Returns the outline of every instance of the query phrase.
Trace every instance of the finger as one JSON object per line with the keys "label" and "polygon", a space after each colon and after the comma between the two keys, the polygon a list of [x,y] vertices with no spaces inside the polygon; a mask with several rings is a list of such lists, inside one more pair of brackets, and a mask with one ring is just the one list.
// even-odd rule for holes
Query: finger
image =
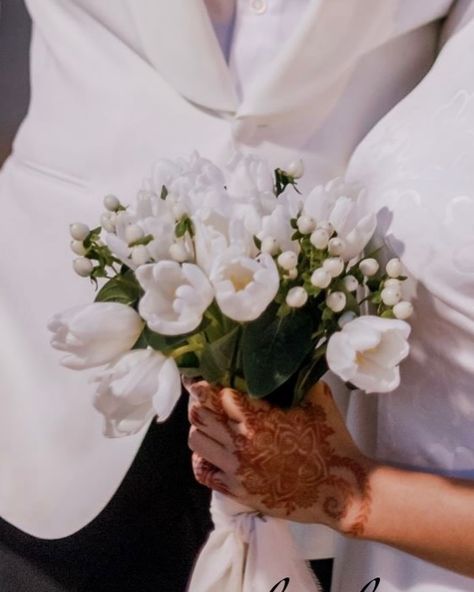
{"label": "finger", "polygon": [[193,405],[190,410],[189,414],[191,423],[196,426],[199,430],[218,442],[229,451],[233,452],[235,449],[235,438],[239,435],[245,435],[246,431],[246,426],[242,423],[231,420],[232,419],[223,418],[207,408],[197,405]]}
{"label": "finger", "polygon": [[224,473],[214,465],[200,456],[198,453],[194,452],[192,456],[192,464],[193,472],[197,481],[203,485],[227,495],[229,495],[230,491],[224,481]]}
{"label": "finger", "polygon": [[232,420],[228,425],[235,435],[241,434],[248,437],[253,432],[250,428],[256,413],[267,413],[271,408],[267,402],[260,400],[252,399],[247,395],[233,389],[227,388],[221,392],[222,406],[225,413]]}
{"label": "finger", "polygon": [[201,431],[196,426],[192,426],[189,433],[188,444],[191,449],[199,455],[223,471],[232,473],[238,469],[238,462],[236,457],[233,453]]}
{"label": "finger", "polygon": [[220,401],[220,388],[205,381],[198,381],[189,386],[188,391],[190,395],[190,400],[195,403],[198,403],[211,409],[217,413],[222,413],[222,405]]}

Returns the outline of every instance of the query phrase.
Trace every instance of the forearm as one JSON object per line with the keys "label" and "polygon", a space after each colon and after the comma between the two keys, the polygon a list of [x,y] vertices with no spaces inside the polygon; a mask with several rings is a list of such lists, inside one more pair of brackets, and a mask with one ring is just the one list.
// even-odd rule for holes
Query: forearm
{"label": "forearm", "polygon": [[363,538],[387,544],[443,567],[474,578],[474,486],[473,482],[444,478],[440,476],[403,470],[383,465],[374,465],[369,473],[368,490],[370,497],[370,511],[362,534]]}

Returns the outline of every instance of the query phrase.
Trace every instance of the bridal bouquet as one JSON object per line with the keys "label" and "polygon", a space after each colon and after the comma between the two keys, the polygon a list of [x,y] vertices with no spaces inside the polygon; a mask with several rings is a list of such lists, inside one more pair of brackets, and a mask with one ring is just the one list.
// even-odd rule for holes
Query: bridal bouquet
{"label": "bridal bouquet", "polygon": [[302,196],[296,184],[304,171],[300,160],[272,173],[264,160],[238,153],[224,169],[194,153],[189,159],[162,160],[155,164],[132,208],[110,195],[105,198],[100,225],[91,228],[81,222],[70,225],[72,251],[78,255],[72,266],[79,275],[90,278],[98,289],[94,302],[57,314],[50,323],[53,347],[67,352],[61,363],[73,369],[103,367],[97,377],[96,408],[104,415],[106,436],[119,436],[135,433],[155,415],[160,421],[168,417],[181,393],[181,377],[194,377],[287,407],[300,403],[309,387],[330,369],[350,385],[368,392],[389,392],[399,385],[399,363],[408,353],[409,318],[413,307],[402,295],[403,272],[398,258],[382,266],[374,254],[363,254],[376,226],[374,215],[359,215],[362,191],[338,178]]}

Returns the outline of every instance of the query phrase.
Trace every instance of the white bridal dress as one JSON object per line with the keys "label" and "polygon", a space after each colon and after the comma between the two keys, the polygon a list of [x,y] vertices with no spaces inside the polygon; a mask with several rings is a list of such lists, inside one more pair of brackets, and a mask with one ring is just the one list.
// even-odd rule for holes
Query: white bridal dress
{"label": "white bridal dress", "polygon": [[[239,0],[227,65],[203,0],[118,0],[112,3],[89,0],[26,0],[34,22],[31,55],[32,101],[10,156],[0,174],[0,273],[0,515],[22,530],[45,539],[70,535],[92,520],[111,499],[138,450],[144,433],[121,441],[102,438],[101,419],[90,405],[93,388],[85,375],[60,368],[57,353],[50,349],[46,323],[54,312],[92,299],[91,288],[72,274],[67,225],[74,220],[93,221],[101,213],[102,196],[113,191],[125,202],[132,199],[153,159],[199,152],[222,163],[234,147],[257,152],[279,167],[301,156],[307,168],[303,190],[345,171],[368,187],[365,208],[379,211],[379,233],[408,269],[416,307],[410,360],[404,365],[402,384],[395,394],[368,397],[353,393],[347,406],[348,420],[358,441],[374,456],[407,467],[474,478],[474,27],[472,2],[459,0],[295,0],[296,12],[281,0]],[[334,592],[358,592],[372,577],[381,577],[381,592],[472,592],[474,582],[379,544],[338,540]],[[328,556],[328,531],[321,527],[295,527],[305,557]]]}

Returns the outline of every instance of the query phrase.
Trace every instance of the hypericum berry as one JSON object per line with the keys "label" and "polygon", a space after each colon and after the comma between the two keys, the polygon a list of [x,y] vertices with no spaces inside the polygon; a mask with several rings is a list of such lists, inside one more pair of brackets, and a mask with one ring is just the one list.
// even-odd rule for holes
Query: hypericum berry
{"label": "hypericum berry", "polygon": [[346,311],[340,316],[338,320],[338,324],[341,329],[348,323],[353,320],[357,316],[355,312],[351,311]]}
{"label": "hypericum berry", "polygon": [[413,306],[411,302],[407,301],[401,301],[394,305],[393,309],[393,313],[396,318],[401,320],[405,320],[409,318],[413,313]]}
{"label": "hypericum berry", "polygon": [[115,228],[116,214],[113,212],[107,211],[102,214],[101,219],[101,226],[103,227],[105,231],[110,232],[115,232]]}
{"label": "hypericum berry", "polygon": [[388,278],[388,279],[384,281],[383,285],[385,286],[383,287],[395,287],[399,288],[401,285],[401,281],[397,279],[393,278]]}
{"label": "hypericum berry", "polygon": [[270,254],[270,255],[274,256],[278,252],[279,248],[278,242],[273,237],[269,236],[264,238],[261,242],[261,252]]}
{"label": "hypericum berry", "polygon": [[343,278],[343,284],[345,288],[348,292],[354,292],[359,287],[359,283],[357,279],[352,275],[348,275]]}
{"label": "hypericum berry", "polygon": [[169,253],[172,259],[180,263],[184,262],[190,257],[183,243],[173,243],[169,248]]}
{"label": "hypericum berry", "polygon": [[345,309],[346,303],[346,296],[343,292],[337,291],[335,292],[331,292],[326,298],[326,304],[330,310],[336,313],[340,312]]}
{"label": "hypericum berry", "polygon": [[119,199],[114,195],[111,194],[106,196],[105,197],[103,201],[104,206],[107,210],[111,212],[115,212],[119,209],[121,204],[120,203]]}
{"label": "hypericum berry", "polygon": [[387,306],[393,306],[400,302],[402,296],[400,288],[394,287],[387,287],[382,290],[381,295],[382,302]]}
{"label": "hypericum berry", "polygon": [[298,271],[296,267],[286,271],[288,272],[284,276],[291,280],[296,279],[296,278],[298,275]]}
{"label": "hypericum berry", "polygon": [[333,278],[339,276],[344,270],[344,260],[340,257],[330,257],[323,262],[323,267]]}
{"label": "hypericum berry", "polygon": [[70,234],[73,239],[80,241],[82,241],[86,239],[90,232],[90,228],[86,224],[80,223],[74,223],[70,225]]}
{"label": "hypericum berry", "polygon": [[402,265],[399,259],[397,258],[391,258],[386,265],[386,272],[389,277],[393,278],[397,278],[402,275],[403,269],[402,270]]}
{"label": "hypericum berry", "polygon": [[332,255],[336,256],[341,255],[344,251],[346,244],[344,240],[339,237],[334,237],[329,240],[328,245],[328,251],[330,255]]}
{"label": "hypericum berry", "polygon": [[323,220],[317,223],[317,228],[327,230],[328,234],[330,238],[334,232],[334,228],[331,222]]}
{"label": "hypericum berry", "polygon": [[298,287],[294,287],[290,289],[286,297],[286,301],[287,305],[293,308],[298,308],[303,307],[306,303],[308,299],[308,293],[303,287],[299,286]]}
{"label": "hypericum berry", "polygon": [[145,236],[144,230],[139,226],[135,224],[129,224],[125,229],[125,237],[127,244],[131,244],[141,239]]}
{"label": "hypericum berry", "polygon": [[310,281],[311,281],[312,285],[318,288],[324,289],[328,287],[331,282],[332,278],[330,274],[323,268],[318,268],[312,273]]}
{"label": "hypericum berry", "polygon": [[70,244],[71,250],[76,254],[80,256],[81,256],[85,255],[86,251],[86,249],[82,241],[74,240],[72,240]]}
{"label": "hypericum berry", "polygon": [[323,228],[318,228],[313,231],[310,237],[310,241],[313,246],[317,249],[322,250],[326,248],[328,244],[330,236],[328,231]]}
{"label": "hypericum berry", "polygon": [[277,261],[279,266],[283,269],[289,271],[297,266],[298,258],[297,254],[292,251],[285,251],[279,255]]}
{"label": "hypericum berry", "polygon": [[303,176],[304,172],[304,165],[302,160],[298,158],[298,160],[291,162],[286,169],[286,173],[291,176],[295,179],[297,179]]}
{"label": "hypericum berry", "polygon": [[150,255],[148,249],[145,245],[138,245],[132,248],[131,257],[133,263],[138,266],[143,265],[149,261]]}
{"label": "hypericum berry", "polygon": [[304,235],[311,234],[315,230],[316,226],[316,222],[312,217],[305,215],[301,215],[297,220],[297,227],[300,233]]}
{"label": "hypericum berry", "polygon": [[379,268],[379,263],[375,259],[371,258],[363,259],[359,264],[359,268],[364,276],[370,277],[374,275],[378,272]]}
{"label": "hypericum berry", "polygon": [[93,265],[91,261],[84,257],[78,257],[73,262],[73,266],[74,270],[79,276],[84,277],[89,277],[93,269]]}

